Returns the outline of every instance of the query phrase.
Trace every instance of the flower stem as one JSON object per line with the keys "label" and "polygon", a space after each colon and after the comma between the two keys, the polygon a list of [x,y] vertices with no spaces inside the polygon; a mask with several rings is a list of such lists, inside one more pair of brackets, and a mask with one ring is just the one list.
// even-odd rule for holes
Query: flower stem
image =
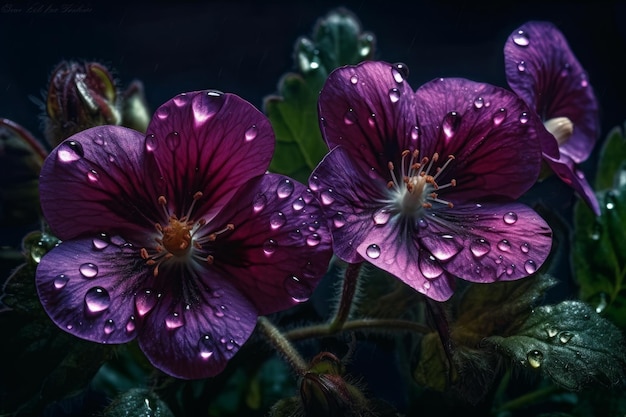
{"label": "flower stem", "polygon": [[260,316],[257,321],[261,330],[269,342],[286,360],[298,376],[304,375],[307,371],[307,365],[305,361],[299,353],[285,336],[281,333],[279,329],[270,322],[266,317]]}
{"label": "flower stem", "polygon": [[358,278],[362,263],[357,263],[355,264],[348,264],[344,274],[343,286],[340,301],[335,315],[328,327],[330,334],[338,332],[342,329],[350,314],[351,309],[358,282]]}
{"label": "flower stem", "polygon": [[309,327],[298,328],[285,332],[283,336],[290,340],[299,340],[327,336],[337,333],[339,331],[352,331],[380,329],[385,332],[394,331],[410,331],[424,334],[433,331],[429,328],[421,324],[406,320],[386,319],[359,319],[344,322],[343,326],[338,331],[332,330],[330,326],[326,324],[307,326]]}

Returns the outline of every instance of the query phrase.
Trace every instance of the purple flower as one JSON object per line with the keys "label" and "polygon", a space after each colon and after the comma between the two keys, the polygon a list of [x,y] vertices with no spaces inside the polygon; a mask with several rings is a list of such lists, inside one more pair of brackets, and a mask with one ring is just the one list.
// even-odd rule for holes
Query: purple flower
{"label": "purple flower", "polygon": [[379,62],[368,62],[341,68],[331,74],[320,94],[319,109],[323,137],[331,150],[310,176],[310,187],[317,193],[331,223],[336,256],[350,263],[366,261],[394,275],[410,286],[434,300],[443,301],[453,294],[455,277],[482,283],[522,278],[535,272],[543,263],[550,251],[552,232],[544,220],[530,208],[515,201],[535,183],[542,163],[537,131],[543,128],[540,121],[516,95],[501,88],[462,79],[438,79],[424,85],[414,92],[405,80],[407,74],[405,65]]}
{"label": "purple flower", "polygon": [[135,339],[153,365],[173,376],[183,378],[201,378],[218,374],[252,333],[258,316],[282,310],[307,299],[327,269],[331,254],[331,237],[313,192],[286,176],[266,173],[276,142],[267,117],[236,95],[207,91],[180,94],[157,109],[145,135],[121,126],[100,126],[83,131],[62,142],[45,161],[40,178],[41,203],[46,220],[63,243],[44,256],[37,270],[36,282],[42,305],[59,327],[81,338],[103,343],[123,343]]}
{"label": "purple flower", "polygon": [[540,117],[558,145],[560,156],[545,151],[543,156],[546,163],[561,180],[575,190],[596,214],[600,214],[599,205],[594,192],[580,170],[575,166],[588,158],[597,141],[599,130],[598,103],[585,71],[571,50],[563,34],[550,22],[531,21],[523,25],[512,33],[508,38],[504,49],[506,76],[511,89],[521,97]]}

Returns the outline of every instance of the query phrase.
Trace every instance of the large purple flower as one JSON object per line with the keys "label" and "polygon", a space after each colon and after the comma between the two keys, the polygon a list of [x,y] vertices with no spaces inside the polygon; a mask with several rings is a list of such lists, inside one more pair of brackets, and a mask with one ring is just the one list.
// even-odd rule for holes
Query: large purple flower
{"label": "large purple flower", "polygon": [[394,275],[418,291],[435,300],[442,301],[452,296],[455,277],[482,283],[521,278],[533,273],[542,265],[551,248],[551,228],[529,207],[514,201],[533,185],[539,174],[541,158],[538,130],[543,128],[540,121],[516,95],[501,88],[462,79],[436,79],[414,92],[405,80],[406,66],[367,61],[359,65],[340,68],[331,74],[320,94],[319,111],[323,135],[331,151],[319,164],[310,177],[310,187],[317,193],[331,223],[336,255],[348,263],[367,261]]}
{"label": "large purple flower", "polygon": [[547,129],[555,138],[560,151],[560,158],[544,152],[544,160],[557,176],[576,191],[598,216],[600,212],[598,202],[594,193],[581,170],[576,169],[576,165],[586,160],[595,146],[599,131],[598,103],[585,71],[571,50],[564,36],[551,22],[530,21],[517,29],[508,37],[504,50],[506,76],[511,89],[516,93],[535,111],[544,122]]}
{"label": "large purple flower", "polygon": [[274,135],[267,117],[236,95],[205,91],[180,94],[157,109],[145,135],[123,127],[104,126],[88,129],[63,141],[45,160],[40,179],[41,202],[45,218],[62,243],[43,258],[37,269],[36,283],[43,307],[59,327],[81,338],[103,343],[125,343],[137,337],[139,345],[153,365],[178,378],[200,378],[218,374],[254,330],[257,316],[282,310],[307,299],[327,269],[332,252],[330,235],[316,199],[310,190],[286,176],[266,173],[274,148]]}

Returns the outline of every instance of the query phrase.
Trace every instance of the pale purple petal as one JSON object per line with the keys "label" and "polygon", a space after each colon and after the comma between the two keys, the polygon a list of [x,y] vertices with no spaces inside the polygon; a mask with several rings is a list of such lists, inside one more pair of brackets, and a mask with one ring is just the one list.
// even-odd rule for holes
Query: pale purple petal
{"label": "pale purple petal", "polygon": [[550,167],[551,170],[566,184],[575,190],[578,194],[593,211],[595,215],[599,216],[601,214],[598,201],[594,191],[586,179],[583,172],[577,169],[573,160],[564,155],[562,155],[560,159],[554,159],[544,155],[544,159]]}
{"label": "pale purple petal", "polygon": [[143,135],[127,128],[115,126],[99,126],[81,132],[67,139],[54,149],[45,161],[40,174],[40,196],[43,213],[53,232],[63,241],[85,234],[95,235],[103,231],[131,236],[137,240],[146,239],[146,230],[153,230],[154,220],[163,214],[155,212],[157,199],[151,184],[158,184],[159,175],[156,171],[150,183],[145,183],[143,147]]}
{"label": "pale purple petal", "polygon": [[166,184],[161,193],[168,198],[170,210],[180,216],[189,208],[195,193],[201,192],[205,195],[196,205],[197,212],[204,214],[207,221],[226,204],[235,192],[249,180],[265,172],[273,155],[275,140],[268,118],[251,104],[235,95],[209,91],[199,91],[179,95],[159,107],[147,129],[146,142],[146,152],[154,157]]}
{"label": "pale purple petal", "polygon": [[135,311],[134,295],[151,276],[149,269],[138,265],[139,253],[118,237],[109,238],[102,236],[91,238],[65,241],[44,256],[37,268],[36,280],[37,288],[42,305],[54,322],[62,329],[81,338],[100,343],[123,343],[135,338],[140,330],[139,317]]}
{"label": "pale purple petal", "polygon": [[274,174],[265,174],[251,181],[234,196],[227,209],[218,214],[212,222],[218,229],[227,224],[234,224],[234,230],[218,236],[215,241],[204,244],[204,249],[214,258],[210,268],[217,271],[247,296],[260,314],[267,314],[288,308],[309,298],[326,271],[332,254],[331,239],[326,219],[314,194],[303,185],[285,176]]}
{"label": "pale purple petal", "polygon": [[[169,291],[165,286],[157,303],[147,315],[138,339],[140,347],[154,366],[175,377],[186,379],[206,378],[220,373],[249,337],[256,325],[257,311],[250,301],[237,290],[232,283],[213,274],[206,270],[188,270],[183,279],[196,283],[208,282],[210,284],[194,286],[193,299],[187,299],[176,291]],[[171,280],[177,277],[166,276]]]}
{"label": "pale purple petal", "polygon": [[550,22],[531,21],[519,27],[508,37],[504,50],[506,75],[510,87],[534,109],[544,121],[556,117],[567,117],[574,123],[574,131],[572,137],[560,147],[561,152],[578,163],[587,159],[597,141],[599,130],[598,103],[585,71],[571,49],[562,33]]}

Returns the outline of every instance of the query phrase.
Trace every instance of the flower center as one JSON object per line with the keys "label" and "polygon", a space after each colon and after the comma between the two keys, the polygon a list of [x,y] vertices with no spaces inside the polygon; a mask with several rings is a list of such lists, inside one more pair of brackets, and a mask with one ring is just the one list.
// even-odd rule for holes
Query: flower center
{"label": "flower center", "polygon": [[556,139],[559,147],[560,146],[567,142],[571,137],[573,133],[574,126],[572,122],[569,118],[565,117],[557,117],[548,120],[543,123],[545,127]]}
{"label": "flower center", "polygon": [[400,172],[400,179],[396,176],[394,163],[390,162],[388,164],[392,180],[388,182],[387,187],[393,191],[393,204],[395,209],[403,215],[412,215],[421,210],[433,207],[433,203],[443,204],[452,209],[453,203],[440,198],[439,193],[443,189],[456,186],[456,180],[452,179],[447,184],[440,184],[436,181],[444,171],[456,157],[449,155],[443,166],[432,168],[439,162],[439,154],[435,153],[431,158],[425,157],[419,158],[419,150],[410,151],[405,149],[402,153]]}
{"label": "flower center", "polygon": [[199,233],[207,224],[206,219],[191,220],[191,216],[196,203],[204,195],[200,192],[195,192],[191,206],[185,216],[179,217],[169,212],[166,199],[163,195],[158,198],[158,203],[162,206],[169,222],[165,225],[156,222],[155,227],[161,236],[155,238],[156,245],[152,248],[141,248],[141,256],[149,266],[154,266],[153,272],[154,276],[158,275],[160,266],[166,261],[171,260],[185,261],[192,257],[212,265],[214,260],[212,255],[202,255],[203,243],[215,241],[217,237],[225,232],[234,230],[234,225],[229,224],[220,230],[210,233]]}

